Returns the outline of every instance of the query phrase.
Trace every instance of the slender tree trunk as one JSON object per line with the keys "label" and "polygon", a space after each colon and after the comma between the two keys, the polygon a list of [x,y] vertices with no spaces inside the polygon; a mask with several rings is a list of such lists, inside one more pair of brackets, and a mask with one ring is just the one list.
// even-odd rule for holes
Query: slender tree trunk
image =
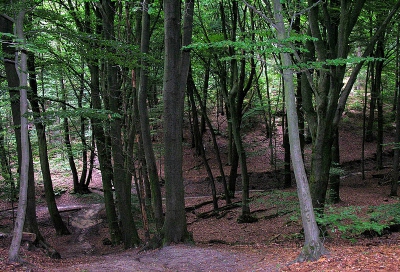
{"label": "slender tree trunk", "polygon": [[393,171],[391,184],[391,188],[390,195],[393,196],[397,196],[398,187],[399,181],[399,175],[400,145],[400,98],[398,97],[397,96],[396,117],[396,130],[395,141],[396,145],[394,149],[393,164]]}
{"label": "slender tree trunk", "polygon": [[[68,162],[69,162],[71,172],[73,181],[74,190],[78,188],[79,181],[78,174],[74,158],[70,136],[70,131],[68,117],[64,117],[63,124],[64,143],[66,147],[67,151]],[[61,91],[63,98],[64,102],[67,102],[67,91],[65,87],[64,79],[62,76],[60,80]],[[63,103],[62,106],[63,111],[67,111],[66,103]]]}
{"label": "slender tree trunk", "polygon": [[[133,217],[131,201],[131,180],[127,178],[129,174],[126,168],[124,154],[122,135],[122,129],[123,123],[121,117],[114,117],[110,124],[111,148],[113,163],[113,177],[119,213],[121,218],[122,236],[125,248],[129,248],[139,244],[140,240],[137,231]],[[117,115],[119,115],[122,96],[121,90],[118,81],[118,73],[117,66],[110,58],[105,65],[107,92],[109,100],[109,109]],[[114,24],[115,10],[115,2],[108,0],[102,0],[101,5],[103,12],[102,16],[103,28],[103,35],[106,40],[111,41],[115,39]],[[106,48],[112,52],[113,51],[112,47]]]}
{"label": "slender tree trunk", "polygon": [[[91,122],[92,122],[93,131],[95,139],[97,150],[101,174],[104,195],[104,199],[106,211],[106,215],[109,229],[110,238],[113,245],[116,245],[120,243],[122,239],[121,231],[118,224],[118,219],[114,199],[112,186],[113,172],[111,162],[110,154],[107,149],[106,136],[102,124],[102,120],[93,118]],[[102,110],[99,86],[99,67],[96,65],[89,65],[89,68],[91,76],[91,96],[93,108],[96,110]]]}
{"label": "slender tree trunk", "polygon": [[207,126],[210,132],[218,164],[218,166],[222,181],[225,195],[226,204],[230,204],[231,202],[230,194],[229,190],[223,167],[222,159],[221,158],[219,149],[214,129],[207,115],[207,110],[205,105],[201,100],[201,98],[195,87],[194,91],[197,98],[200,104],[200,106],[202,110],[202,115]]}
{"label": "slender tree trunk", "polygon": [[396,79],[396,88],[395,93],[397,94],[395,97],[395,103],[393,108],[396,110],[396,132],[395,141],[396,145],[394,149],[393,166],[393,172],[391,184],[391,188],[390,195],[393,196],[397,196],[397,194],[399,183],[399,172],[400,150],[400,99],[399,95],[400,83],[400,60],[399,49],[400,43],[399,45],[400,35],[400,24],[398,23],[396,43],[397,47],[396,48],[396,69],[395,73]]}
{"label": "slender tree trunk", "polygon": [[[200,125],[198,119],[197,108],[195,104],[194,91],[196,89],[191,72],[192,71],[190,68],[189,73],[187,87],[187,91],[190,103],[193,120],[193,133],[197,142],[196,145],[199,149],[199,155],[201,156],[204,166],[206,169],[208,176],[210,180],[210,184],[212,193],[213,205],[214,210],[218,210],[218,201],[214,177],[210,166],[206,157],[205,149],[203,144],[203,140],[201,136]],[[197,94],[197,89],[196,92]]]}
{"label": "slender tree trunk", "polygon": [[[312,201],[302,157],[302,153],[299,135],[298,120],[296,108],[293,70],[289,68],[284,68],[283,72],[283,76],[285,83],[285,93],[288,122],[288,128],[290,144],[291,155],[297,186],[302,221],[304,230],[305,240],[305,244],[300,255],[297,260],[299,261],[318,260],[320,256],[327,253],[319,237],[319,230],[317,226],[313,209]],[[282,6],[280,0],[273,0],[275,22],[277,31],[278,40],[286,40],[286,31],[283,20],[282,11]],[[292,67],[292,61],[289,53],[281,53],[282,63],[283,67]]]}
{"label": "slender tree trunk", "polygon": [[140,73],[140,82],[138,98],[138,102],[140,122],[140,128],[142,135],[143,146],[149,178],[151,191],[151,200],[157,229],[161,230],[164,220],[161,195],[160,183],[157,169],[156,158],[154,154],[153,144],[151,140],[150,127],[147,106],[148,78],[148,66],[145,54],[149,53],[150,35],[150,16],[148,13],[148,1],[143,1],[141,44],[141,53],[144,54],[141,62],[142,66]]}
{"label": "slender tree trunk", "polygon": [[370,67],[371,63],[368,63],[367,68],[365,83],[364,97],[363,116],[363,135],[361,151],[361,166],[362,176],[362,180],[365,180],[365,148],[367,129],[367,114],[366,116],[367,111],[368,91],[369,76],[370,72]]}
{"label": "slender tree trunk", "polygon": [[[12,204],[15,199],[16,199],[17,195],[15,189],[15,182],[12,171],[11,170],[11,166],[9,161],[7,158],[9,157],[7,153],[5,139],[4,134],[5,136],[5,129],[3,126],[3,119],[1,119],[0,122],[0,156],[1,172],[1,176],[4,178],[5,184],[10,185],[11,191],[9,196],[11,200]],[[1,18],[0,21],[1,23]]]}
{"label": "slender tree trunk", "polygon": [[[374,86],[375,85],[376,90],[377,94],[377,113],[378,117],[377,140],[377,169],[383,169],[383,128],[384,124],[383,111],[382,85],[382,80],[383,60],[378,60],[375,67],[376,69]],[[377,45],[376,54],[375,54],[377,58],[384,58],[384,46],[383,42],[384,36],[383,34],[380,39],[378,39]]]}
{"label": "slender tree trunk", "polygon": [[284,165],[285,163],[284,170],[284,182],[283,187],[286,188],[290,188],[291,186],[292,175],[291,174],[291,169],[290,150],[290,144],[289,137],[287,129],[287,123],[288,121],[286,116],[282,117],[282,123],[285,124],[286,122],[286,126],[284,125],[283,145],[284,149]]}
{"label": "slender tree trunk", "polygon": [[30,52],[28,55],[28,59],[29,81],[31,89],[30,95],[29,95],[33,113],[34,113],[34,122],[36,129],[38,141],[39,154],[43,180],[45,192],[46,201],[50,216],[57,234],[60,235],[66,235],[70,234],[69,230],[64,223],[59,212],[56,204],[52,181],[49,161],[48,156],[47,143],[45,131],[45,127],[41,120],[42,120],[41,116],[40,107],[38,100],[37,84],[36,79],[35,58],[34,53]]}
{"label": "slender tree trunk", "polygon": [[[19,172],[20,180],[19,184],[20,188],[19,195],[19,200],[17,214],[13,231],[13,238],[9,250],[9,261],[14,262],[20,262],[21,260],[19,253],[25,219],[27,204],[28,193],[29,165],[29,147],[28,124],[26,115],[28,111],[27,89],[27,55],[25,50],[21,50],[18,52],[19,56],[14,60],[16,61],[15,66],[18,71],[20,91],[20,133],[20,140],[21,158],[19,168]],[[16,28],[17,36],[25,45],[25,37],[23,27],[23,23],[25,15],[25,10],[21,9],[18,13],[16,20]]]}
{"label": "slender tree trunk", "polygon": [[340,162],[339,141],[339,129],[336,129],[336,132],[334,136],[334,140],[332,150],[332,166],[335,171],[330,175],[329,182],[329,201],[332,203],[339,203],[340,201],[340,173],[336,172],[339,171],[338,167],[340,166]]}

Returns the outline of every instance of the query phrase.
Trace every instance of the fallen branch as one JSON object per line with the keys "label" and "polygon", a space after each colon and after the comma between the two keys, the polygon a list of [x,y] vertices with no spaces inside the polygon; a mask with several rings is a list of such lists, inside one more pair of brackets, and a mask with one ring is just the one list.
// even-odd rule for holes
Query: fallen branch
{"label": "fallen branch", "polygon": [[191,206],[185,207],[185,210],[186,212],[193,211],[202,207],[213,203],[213,201],[211,200],[209,200],[204,202]]}
{"label": "fallen branch", "polygon": [[225,206],[219,208],[215,210],[208,211],[201,213],[197,214],[197,217],[200,218],[208,218],[214,216],[214,215],[217,216],[219,215],[219,212],[224,211],[231,210],[236,208],[241,207],[241,201],[237,202],[235,202]]}

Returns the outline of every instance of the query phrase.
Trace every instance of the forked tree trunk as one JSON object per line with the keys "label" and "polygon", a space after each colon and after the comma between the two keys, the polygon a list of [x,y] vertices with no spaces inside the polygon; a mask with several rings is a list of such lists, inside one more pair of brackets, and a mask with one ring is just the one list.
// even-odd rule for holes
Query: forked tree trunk
{"label": "forked tree trunk", "polygon": [[211,188],[212,197],[213,201],[213,206],[214,210],[218,210],[218,200],[216,191],[215,180],[210,166],[207,159],[204,146],[203,141],[201,134],[199,121],[198,118],[197,108],[195,102],[194,94],[196,88],[193,79],[190,67],[189,74],[187,84],[187,92],[190,103],[189,103],[191,108],[193,123],[192,125],[193,129],[193,133],[195,136],[196,144],[194,145],[198,146],[199,155],[201,156],[204,166],[206,169],[210,182],[209,184]]}
{"label": "forked tree trunk", "polygon": [[[122,240],[122,234],[118,224],[118,219],[116,211],[116,207],[114,199],[112,186],[113,172],[111,162],[110,154],[107,150],[106,138],[101,119],[92,118],[91,122],[92,124],[97,150],[103,188],[105,206],[110,238],[113,245],[118,245]],[[89,68],[91,76],[91,96],[93,108],[96,110],[102,110],[99,86],[99,67],[96,65],[89,65]]]}

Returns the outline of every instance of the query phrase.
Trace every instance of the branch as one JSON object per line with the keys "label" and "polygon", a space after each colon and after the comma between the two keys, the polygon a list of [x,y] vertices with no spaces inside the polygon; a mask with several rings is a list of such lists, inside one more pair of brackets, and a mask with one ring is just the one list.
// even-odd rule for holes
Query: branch
{"label": "branch", "polygon": [[255,7],[251,5],[244,0],[243,1],[247,7],[249,7],[251,9],[261,17],[265,20],[276,29],[276,24],[269,18],[263,13],[260,11]]}
{"label": "branch", "polygon": [[0,14],[0,16],[1,16],[10,21],[14,23],[14,19],[6,14]]}
{"label": "branch", "polygon": [[[334,124],[338,124],[345,107],[346,102],[349,95],[360,71],[365,61],[365,60],[357,64],[353,70],[347,83],[341,93],[339,98],[338,107],[334,119]],[[367,46],[362,56],[364,58],[369,57],[372,52],[375,46],[375,44],[381,35],[381,34],[385,32],[388,25],[393,17],[397,12],[400,7],[400,0],[399,0],[385,19]]]}

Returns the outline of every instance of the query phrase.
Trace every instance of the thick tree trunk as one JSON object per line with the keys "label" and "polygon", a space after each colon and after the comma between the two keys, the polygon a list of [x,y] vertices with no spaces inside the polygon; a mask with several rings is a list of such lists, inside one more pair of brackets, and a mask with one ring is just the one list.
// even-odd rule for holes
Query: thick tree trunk
{"label": "thick tree trunk", "polygon": [[[184,96],[189,66],[189,51],[183,50],[181,56],[180,29],[180,6],[180,1],[176,0],[165,0],[164,3],[165,54],[164,67],[164,79],[163,83],[164,89],[163,97],[164,103],[164,144],[165,150],[164,165],[166,197],[166,215],[163,228],[164,239],[163,243],[166,244],[183,242],[191,239],[187,230],[186,215],[184,207],[184,194],[182,164],[182,131]],[[191,2],[191,6],[185,6],[185,17],[183,27],[183,45],[187,45],[191,42],[193,7],[193,1],[188,0],[187,5]]]}
{"label": "thick tree trunk", "polygon": [[317,209],[322,213],[325,204],[326,196],[328,185],[330,169],[332,160],[332,144],[333,140],[331,132],[327,133],[319,132],[316,137],[314,142],[313,140],[313,146],[311,162],[311,168],[310,181],[311,193],[313,201],[313,207]]}

